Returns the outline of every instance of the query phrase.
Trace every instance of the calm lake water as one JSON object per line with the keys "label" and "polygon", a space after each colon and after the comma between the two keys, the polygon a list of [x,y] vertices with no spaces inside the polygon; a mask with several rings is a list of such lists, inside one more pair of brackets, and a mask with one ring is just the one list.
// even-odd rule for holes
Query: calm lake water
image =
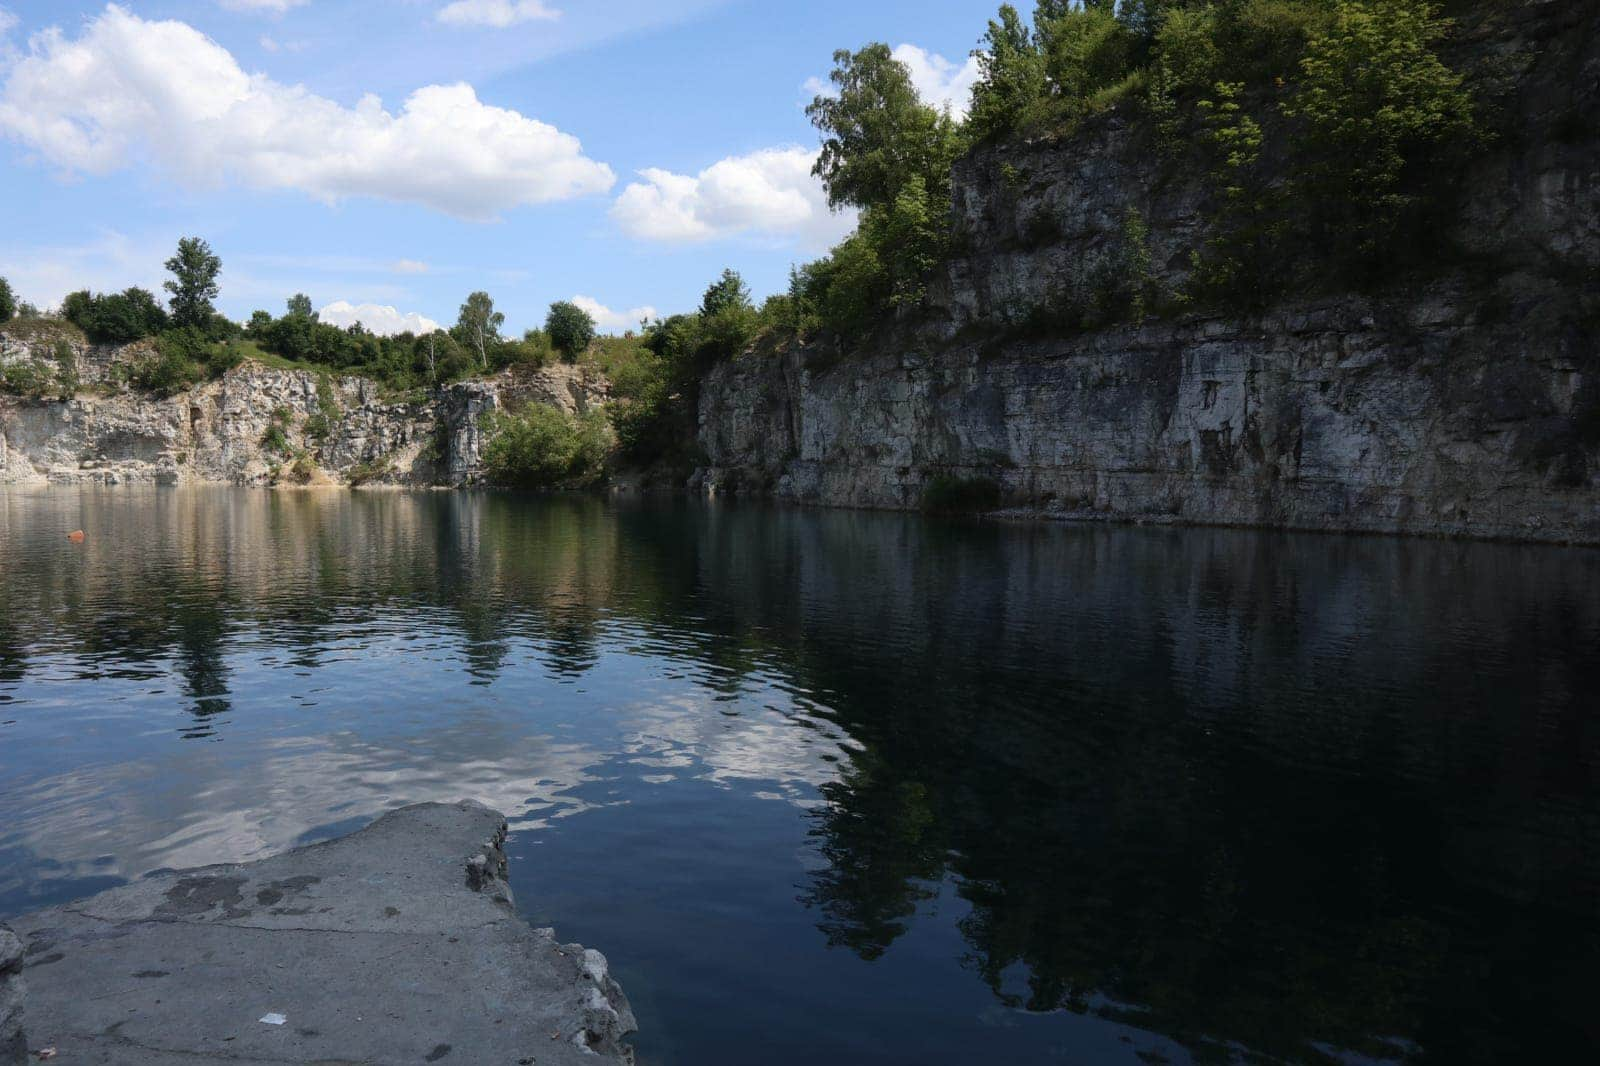
{"label": "calm lake water", "polygon": [[1225,531],[931,523],[914,516],[471,494],[61,489],[0,494],[0,918],[92,893],[159,868],[246,859],[353,829],[396,804],[473,797],[508,812],[513,884],[526,917],[606,952],[638,1012],[642,1064],[1596,1061],[1600,1025],[1600,551]]}

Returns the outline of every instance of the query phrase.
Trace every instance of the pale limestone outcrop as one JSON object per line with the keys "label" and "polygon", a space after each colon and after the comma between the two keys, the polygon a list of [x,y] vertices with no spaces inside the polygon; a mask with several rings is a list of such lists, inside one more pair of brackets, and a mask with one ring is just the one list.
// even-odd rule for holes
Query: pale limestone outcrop
{"label": "pale limestone outcrop", "polygon": [[[387,399],[374,382],[354,376],[321,381],[316,373],[245,363],[212,382],[164,399],[118,387],[110,368],[139,357],[143,351],[79,345],[80,390],[69,400],[30,400],[0,395],[0,483],[225,483],[262,486],[281,479],[293,456],[304,451],[327,478],[338,482],[357,474],[366,482],[408,485],[465,484],[479,476],[483,416],[537,401],[577,412],[605,402],[605,383],[585,368],[558,365],[450,385],[420,398]],[[41,344],[11,341],[0,330],[0,362],[36,358]],[[276,425],[286,449],[277,445]]]}

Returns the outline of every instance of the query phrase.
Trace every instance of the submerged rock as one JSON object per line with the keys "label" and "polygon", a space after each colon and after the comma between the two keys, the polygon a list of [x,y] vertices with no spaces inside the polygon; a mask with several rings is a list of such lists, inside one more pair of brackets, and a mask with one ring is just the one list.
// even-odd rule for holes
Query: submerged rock
{"label": "submerged rock", "polygon": [[[447,1062],[564,1064],[633,1061],[624,1037],[636,1028],[629,1004],[599,952],[557,942],[552,931],[531,929],[514,911],[506,875],[504,816],[474,802],[417,805],[394,811],[350,836],[259,861],[160,874],[73,904],[37,912],[14,923],[28,996],[26,1035],[33,1048],[54,1047],[63,1061],[150,1066],[201,1061],[398,1063]],[[0,984],[0,1063],[4,1046],[8,988]],[[0,959],[8,958],[5,934],[0,933]]]}

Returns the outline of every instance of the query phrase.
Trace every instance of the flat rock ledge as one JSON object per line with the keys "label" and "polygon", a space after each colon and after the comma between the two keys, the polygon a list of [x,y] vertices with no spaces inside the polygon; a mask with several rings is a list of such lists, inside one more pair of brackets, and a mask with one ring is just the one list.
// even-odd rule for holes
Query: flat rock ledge
{"label": "flat rock ledge", "polygon": [[421,804],[390,812],[360,832],[260,861],[160,874],[85,900],[28,915],[0,932],[0,1063],[10,1066],[52,1047],[60,1063],[133,1066],[194,1066],[195,1062],[348,1064],[481,1063],[552,1066],[634,1061],[625,1037],[637,1028],[630,1006],[598,951],[557,943],[552,930],[532,928],[514,912],[503,845],[507,829],[503,815],[477,803]]}

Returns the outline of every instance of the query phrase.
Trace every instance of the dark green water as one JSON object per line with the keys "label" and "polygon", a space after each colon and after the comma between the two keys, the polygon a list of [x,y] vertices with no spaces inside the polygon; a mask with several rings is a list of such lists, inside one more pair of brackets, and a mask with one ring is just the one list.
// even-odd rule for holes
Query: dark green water
{"label": "dark green water", "polygon": [[643,1064],[1261,1061],[1590,1062],[1600,1047],[1600,551],[1241,532],[934,524],[910,516],[451,494],[60,490],[0,495],[0,918],[97,891],[159,868],[248,858],[357,827],[390,805],[473,796],[510,814],[513,883],[527,917],[605,951],[638,1010]]}

